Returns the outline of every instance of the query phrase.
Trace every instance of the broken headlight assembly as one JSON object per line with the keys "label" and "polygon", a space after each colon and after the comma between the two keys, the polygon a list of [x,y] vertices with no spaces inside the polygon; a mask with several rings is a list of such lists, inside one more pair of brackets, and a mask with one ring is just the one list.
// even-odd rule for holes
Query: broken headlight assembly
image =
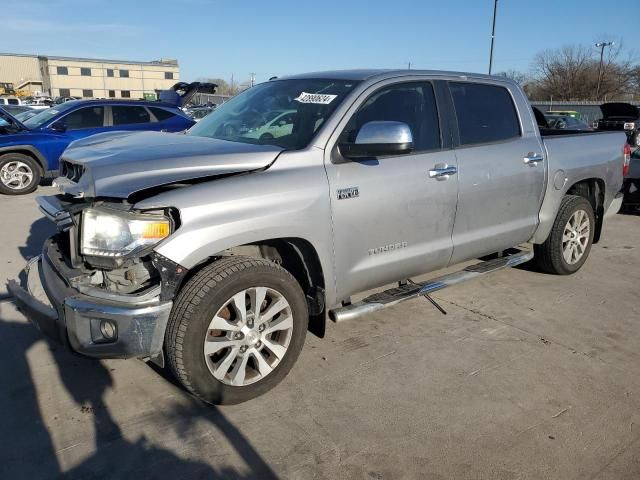
{"label": "broken headlight assembly", "polygon": [[90,256],[118,258],[133,255],[144,251],[152,247],[171,234],[172,222],[168,217],[158,214],[134,213],[109,209],[95,208],[89,208],[83,211],[81,227],[81,254]]}

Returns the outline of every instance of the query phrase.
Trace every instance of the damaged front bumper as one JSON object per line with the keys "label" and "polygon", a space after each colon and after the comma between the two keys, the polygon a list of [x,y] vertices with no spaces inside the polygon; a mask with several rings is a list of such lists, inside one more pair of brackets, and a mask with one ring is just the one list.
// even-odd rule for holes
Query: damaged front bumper
{"label": "damaged front bumper", "polygon": [[99,296],[86,291],[82,292],[71,285],[68,269],[55,242],[55,236],[46,241],[41,255],[29,262],[26,268],[26,286],[12,280],[8,284],[9,292],[14,296],[18,308],[23,311],[30,321],[46,335],[55,339],[81,354],[98,358],[144,358],[153,357],[161,353],[166,327],[172,306],[172,301],[162,301],[157,289],[144,294],[128,294],[101,292]]}

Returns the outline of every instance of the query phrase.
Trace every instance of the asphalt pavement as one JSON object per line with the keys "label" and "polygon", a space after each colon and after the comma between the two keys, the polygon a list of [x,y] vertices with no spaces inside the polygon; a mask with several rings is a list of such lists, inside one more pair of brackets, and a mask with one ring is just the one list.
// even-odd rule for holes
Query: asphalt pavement
{"label": "asphalt pavement", "polygon": [[[310,335],[296,367],[275,390],[246,404],[214,408],[193,399],[163,372],[137,360],[98,361],[76,356],[45,340],[16,309],[3,282],[0,286],[0,479],[104,478],[303,479],[640,479],[640,243],[640,216],[616,215],[608,219],[602,239],[581,271],[570,277],[548,276],[526,267],[504,271],[434,294],[449,314],[443,316],[422,298],[350,322],[330,325],[324,340]],[[32,196],[0,198],[0,279],[15,277],[28,258],[38,254],[53,226],[39,214]],[[53,193],[51,188],[41,188],[37,194]]]}

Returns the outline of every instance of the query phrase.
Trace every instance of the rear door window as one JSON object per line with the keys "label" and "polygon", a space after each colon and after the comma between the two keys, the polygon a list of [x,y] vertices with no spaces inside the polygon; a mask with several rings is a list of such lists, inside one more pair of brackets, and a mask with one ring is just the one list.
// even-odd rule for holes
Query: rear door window
{"label": "rear door window", "polygon": [[163,121],[173,117],[175,115],[174,113],[164,109],[156,107],[149,107],[151,111],[158,121]]}
{"label": "rear door window", "polygon": [[149,113],[144,106],[112,106],[113,126],[131,124],[149,123],[151,121]]}
{"label": "rear door window", "polygon": [[94,107],[89,107],[81,108],[70,113],[63,118],[63,122],[66,124],[67,130],[75,130],[89,128],[96,128],[103,127],[104,123],[104,107],[100,106],[96,106]]}
{"label": "rear door window", "polygon": [[461,145],[468,145],[489,143],[502,141],[521,136],[518,116],[510,94],[506,88],[494,85],[457,82],[450,82],[450,88],[456,113]]}

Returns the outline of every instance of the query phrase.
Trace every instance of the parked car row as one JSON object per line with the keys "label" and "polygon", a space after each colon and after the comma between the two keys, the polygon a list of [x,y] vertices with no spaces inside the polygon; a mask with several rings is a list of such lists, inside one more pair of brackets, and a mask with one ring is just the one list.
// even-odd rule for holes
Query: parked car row
{"label": "parked car row", "polygon": [[216,88],[215,84],[196,82],[190,83],[178,82],[170,89],[159,92],[161,101],[127,100],[80,100],[65,98],[51,107],[36,112],[24,110],[28,106],[16,105],[4,105],[5,109],[0,109],[0,193],[12,195],[26,194],[35,190],[43,176],[57,176],[59,172],[59,160],[62,153],[72,142],[94,135],[93,142],[101,142],[97,135],[115,131],[142,131],[181,132],[194,125],[195,121],[184,113],[180,107],[192,99],[197,92],[214,94]]}
{"label": "parked car row", "polygon": [[190,106],[182,110],[196,122],[200,121],[202,119],[210,113],[216,109],[215,105],[211,106],[205,105],[200,105],[196,106]]}
{"label": "parked car row", "polygon": [[192,126],[195,122],[183,113],[177,106],[160,102],[92,100],[73,100],[33,113],[29,111],[19,112],[13,115],[5,109],[0,111],[0,193],[12,195],[25,194],[35,190],[43,176],[54,176],[58,174],[60,154],[75,140],[110,131],[122,130],[129,131],[150,130],[170,132],[182,131]]}

